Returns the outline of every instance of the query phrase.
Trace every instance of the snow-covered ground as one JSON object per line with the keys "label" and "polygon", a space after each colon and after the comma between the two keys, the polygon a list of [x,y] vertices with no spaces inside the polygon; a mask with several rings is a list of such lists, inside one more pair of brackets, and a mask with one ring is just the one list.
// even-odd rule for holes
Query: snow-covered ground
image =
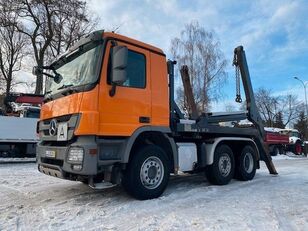
{"label": "snow-covered ground", "polygon": [[44,175],[38,172],[34,163],[0,165],[0,193],[1,197],[0,210],[0,230],[154,230],[256,230],[261,231],[266,230],[308,230],[308,157],[283,159],[279,156],[273,158],[279,174],[278,176],[269,175],[264,163],[257,172],[255,179],[249,182],[242,182],[234,180],[227,186],[210,186],[202,175],[188,175],[177,177],[172,177],[165,193],[160,198],[146,201],[138,201],[131,198],[119,187],[103,190],[94,190],[81,183],[66,181]]}
{"label": "snow-covered ground", "polygon": [[7,163],[28,163],[35,162],[36,160],[35,156],[34,158],[32,157],[26,157],[24,158],[0,158],[0,164]]}

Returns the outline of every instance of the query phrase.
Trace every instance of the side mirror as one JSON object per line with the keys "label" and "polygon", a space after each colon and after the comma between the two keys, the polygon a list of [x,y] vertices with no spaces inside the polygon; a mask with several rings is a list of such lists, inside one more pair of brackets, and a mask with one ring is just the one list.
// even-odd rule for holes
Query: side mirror
{"label": "side mirror", "polygon": [[127,63],[128,51],[127,47],[123,46],[116,46],[112,48],[112,52],[111,57],[112,59],[111,64],[112,62],[111,79],[111,83],[115,85],[121,85],[125,82],[127,77],[126,74],[127,74],[126,71]]}
{"label": "side mirror", "polygon": [[54,70],[55,76],[53,78],[54,82],[58,84],[62,81],[63,78],[62,75],[61,75],[55,71]]}
{"label": "side mirror", "polygon": [[37,75],[42,74],[43,70],[43,69],[38,66],[34,66],[32,70],[32,74],[35,75]]}

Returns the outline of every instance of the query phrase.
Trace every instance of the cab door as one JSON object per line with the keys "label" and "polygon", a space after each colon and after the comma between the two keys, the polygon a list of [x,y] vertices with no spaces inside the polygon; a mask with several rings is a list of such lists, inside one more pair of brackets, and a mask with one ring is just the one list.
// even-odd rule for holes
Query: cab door
{"label": "cab door", "polygon": [[104,58],[100,84],[99,104],[100,122],[99,127],[100,135],[109,136],[129,136],[139,127],[151,124],[151,102],[150,69],[150,53],[148,50],[132,45],[116,41],[117,45],[125,46],[128,48],[127,73],[127,80],[122,86],[116,86],[116,93],[112,96],[109,94],[112,87],[110,83],[110,49],[112,49],[111,41],[109,41],[106,47],[105,57]]}

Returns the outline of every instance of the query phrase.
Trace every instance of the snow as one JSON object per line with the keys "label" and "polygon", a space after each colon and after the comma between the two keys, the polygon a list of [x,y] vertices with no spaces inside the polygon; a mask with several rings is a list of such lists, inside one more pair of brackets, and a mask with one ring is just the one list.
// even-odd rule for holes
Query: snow
{"label": "snow", "polygon": [[277,160],[284,160],[298,158],[304,158],[305,156],[304,154],[300,155],[297,155],[291,152],[287,152],[284,156],[284,154],[280,154],[276,156],[272,156],[272,159]]}
{"label": "snow", "polygon": [[36,160],[36,158],[34,157],[26,157],[22,158],[0,158],[0,162],[1,164],[6,163],[28,163],[35,162]]}
{"label": "snow", "polygon": [[283,129],[278,128],[270,127],[264,127],[264,130],[270,132],[279,132]]}
{"label": "snow", "polygon": [[243,182],[234,180],[227,186],[214,186],[209,184],[203,175],[185,175],[171,178],[168,188],[160,198],[146,201],[137,201],[127,195],[121,187],[102,190],[94,190],[81,183],[67,181],[47,176],[38,172],[36,164],[32,163],[16,164],[0,164],[0,193],[1,197],[0,210],[0,230],[155,230],[276,230],[308,230],[308,157],[281,159],[280,155],[272,158],[280,175],[276,176],[269,175],[263,162],[253,181]]}

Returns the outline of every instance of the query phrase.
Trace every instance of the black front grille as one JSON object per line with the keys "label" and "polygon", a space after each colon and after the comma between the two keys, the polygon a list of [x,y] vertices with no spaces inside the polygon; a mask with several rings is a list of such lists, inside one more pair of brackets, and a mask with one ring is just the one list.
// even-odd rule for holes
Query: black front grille
{"label": "black front grille", "polygon": [[50,119],[45,120],[42,122],[46,125],[50,125],[49,124],[52,119],[56,119],[58,123],[59,122],[65,122],[69,121],[69,120],[72,115],[68,114],[70,115],[66,115],[58,117],[57,117]]}
{"label": "black front grille", "polygon": [[41,158],[41,162],[47,164],[54,165],[62,167],[63,165],[63,160],[54,159],[46,158]]}
{"label": "black front grille", "polygon": [[41,140],[46,141],[57,141],[57,135],[51,135],[49,129],[50,131],[50,123],[52,120],[56,120],[57,123],[61,123],[66,122],[68,127],[67,141],[72,139],[74,135],[74,131],[77,125],[79,117],[79,114],[70,114],[68,115],[61,116],[59,117],[55,117],[51,119],[47,119],[42,121],[40,121],[39,128],[39,133]]}
{"label": "black front grille", "polygon": [[43,146],[53,146],[66,147],[77,141],[77,137],[73,137],[71,140],[65,141],[41,141],[40,145],[41,144]]}

